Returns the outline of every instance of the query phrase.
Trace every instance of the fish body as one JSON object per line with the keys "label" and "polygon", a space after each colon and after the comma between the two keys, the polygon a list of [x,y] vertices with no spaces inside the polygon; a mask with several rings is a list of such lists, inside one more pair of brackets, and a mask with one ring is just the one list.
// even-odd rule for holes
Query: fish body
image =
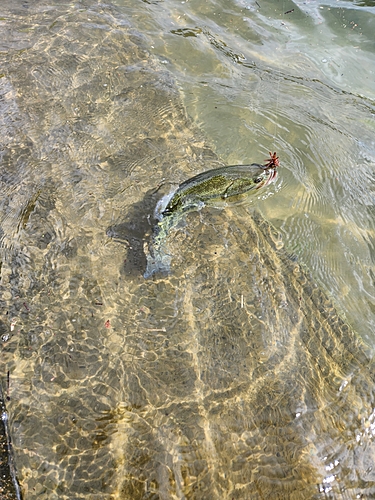
{"label": "fish body", "polygon": [[161,215],[168,216],[177,212],[184,212],[193,209],[200,208],[211,202],[218,200],[224,200],[245,194],[253,190],[258,189],[270,183],[276,176],[276,169],[273,167],[270,168],[257,164],[248,165],[226,166],[204,172],[197,175],[182,183],[178,188],[168,203]]}
{"label": "fish body", "polygon": [[171,256],[168,252],[167,239],[170,229],[178,224],[184,214],[194,210],[199,210],[205,206],[220,201],[234,201],[240,197],[255,191],[267,185],[275,179],[277,174],[276,165],[264,166],[256,164],[248,165],[224,166],[201,173],[183,182],[169,198],[165,207],[160,209],[155,215],[159,221],[154,228],[152,239],[147,258],[147,267],[144,277],[149,277],[156,272],[168,273],[170,269]]}

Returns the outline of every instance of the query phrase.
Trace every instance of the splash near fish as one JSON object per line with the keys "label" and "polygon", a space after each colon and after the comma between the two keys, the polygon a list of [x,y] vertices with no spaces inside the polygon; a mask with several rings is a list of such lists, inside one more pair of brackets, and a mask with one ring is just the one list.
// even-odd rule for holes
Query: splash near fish
{"label": "splash near fish", "polygon": [[221,167],[201,173],[185,181],[174,191],[160,200],[155,211],[155,217],[158,221],[153,230],[152,240],[147,253],[147,267],[144,276],[146,279],[155,273],[169,273],[172,256],[168,253],[167,242],[167,237],[171,229],[177,225],[185,214],[192,211],[199,210],[208,205],[213,205],[221,201],[234,201],[251,194],[268,185],[276,179],[279,165],[279,158],[276,153],[269,153],[270,157],[264,165],[257,164],[228,166]]}

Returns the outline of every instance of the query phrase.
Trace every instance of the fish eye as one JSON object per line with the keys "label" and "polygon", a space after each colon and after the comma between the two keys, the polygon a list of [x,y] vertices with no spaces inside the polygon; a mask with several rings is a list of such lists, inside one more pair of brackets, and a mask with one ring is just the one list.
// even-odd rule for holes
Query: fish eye
{"label": "fish eye", "polygon": [[262,181],[262,177],[257,177],[259,178],[255,178],[254,182],[257,183],[261,182]]}

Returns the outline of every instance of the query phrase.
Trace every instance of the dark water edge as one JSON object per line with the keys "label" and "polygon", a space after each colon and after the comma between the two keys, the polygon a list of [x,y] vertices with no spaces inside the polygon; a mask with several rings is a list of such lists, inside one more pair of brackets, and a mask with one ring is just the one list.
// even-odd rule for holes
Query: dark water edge
{"label": "dark water edge", "polygon": [[0,385],[0,411],[1,415],[0,426],[0,498],[3,500],[19,500],[22,498],[19,486],[15,467],[9,428],[8,419],[9,419],[5,404],[5,400],[3,394],[2,388]]}

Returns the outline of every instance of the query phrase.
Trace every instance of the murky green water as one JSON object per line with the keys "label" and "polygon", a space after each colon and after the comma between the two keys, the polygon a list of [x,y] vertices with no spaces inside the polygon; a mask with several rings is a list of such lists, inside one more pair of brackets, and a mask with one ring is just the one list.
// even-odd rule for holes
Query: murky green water
{"label": "murky green water", "polygon": [[[0,92],[1,160],[1,384],[10,398],[7,405],[21,490],[26,499],[141,499],[372,498],[374,490],[374,366],[370,360],[374,345],[374,183],[375,7],[370,3],[331,2],[119,2],[115,5],[87,2],[3,2],[0,11],[2,36]],[[277,182],[245,204],[187,214],[185,223],[172,230],[167,245],[172,258],[172,274],[147,280],[143,279],[153,211],[159,198],[174,185],[199,172],[225,164],[261,162],[271,149],[277,151],[282,162]],[[277,228],[277,233],[254,211],[255,207]],[[354,327],[354,333],[339,319],[340,315]]]}

